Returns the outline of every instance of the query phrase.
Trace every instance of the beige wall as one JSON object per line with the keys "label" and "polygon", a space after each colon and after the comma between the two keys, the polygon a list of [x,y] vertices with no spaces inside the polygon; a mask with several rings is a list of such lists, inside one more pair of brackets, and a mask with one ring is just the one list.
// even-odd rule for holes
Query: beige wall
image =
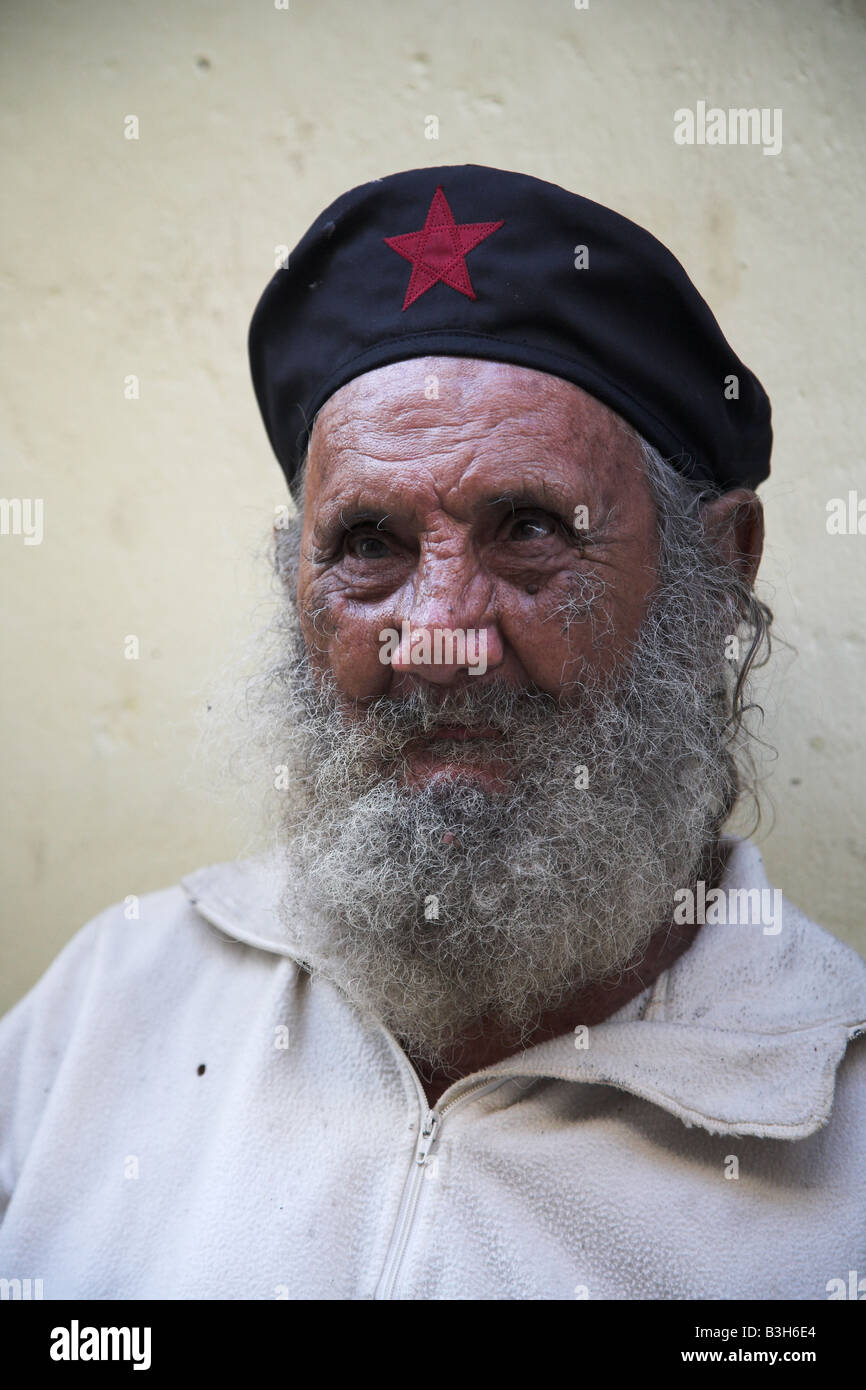
{"label": "beige wall", "polygon": [[[795,0],[591,0],[585,11],[566,0],[291,0],[288,12],[265,0],[6,2],[2,15],[3,187],[7,214],[3,320],[3,496],[44,498],[43,543],[0,535],[4,591],[2,1000],[7,1005],[32,983],[75,929],[109,902],[171,883],[197,865],[237,854],[244,826],[213,800],[195,760],[196,713],[215,668],[243,630],[268,578],[258,557],[284,488],[256,412],[244,351],[248,320],[282,242],[292,246],[327,201],[359,181],[417,165],[472,161],[529,171],[612,206],[650,228],[683,260],[737,350],[764,381],[775,406],[774,476],[762,490],[769,524],[763,587],[795,652],[782,652],[768,695],[767,736],[781,749],[768,790],[770,809],[760,840],[772,878],[813,916],[865,951],[866,827],[861,712],[866,650],[865,535],[827,535],[826,501],[856,488],[866,498],[862,419],[864,16],[862,5]],[[756,146],[680,147],[673,142],[673,112],[703,99],[711,105],[783,108],[783,151],[773,158]],[[125,635],[139,635],[141,659],[124,660]],[[140,377],[140,400],[123,398],[128,374]],[[140,139],[124,139],[124,117],[139,118]],[[424,138],[426,116],[439,116],[439,140]]]}

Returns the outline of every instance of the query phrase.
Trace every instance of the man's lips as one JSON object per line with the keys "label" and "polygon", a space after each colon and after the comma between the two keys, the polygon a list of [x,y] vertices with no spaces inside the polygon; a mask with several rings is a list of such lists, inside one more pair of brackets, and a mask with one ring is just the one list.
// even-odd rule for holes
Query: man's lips
{"label": "man's lips", "polygon": [[[443,726],[413,740],[405,749],[408,764],[411,769],[410,782],[425,782],[429,776],[441,777],[471,774],[480,778],[496,791],[505,787],[505,769],[500,759],[490,762],[480,753],[480,742],[502,741],[502,733],[491,727],[472,728],[465,725]],[[454,746],[449,753],[445,744],[461,745],[465,751],[459,752]]]}

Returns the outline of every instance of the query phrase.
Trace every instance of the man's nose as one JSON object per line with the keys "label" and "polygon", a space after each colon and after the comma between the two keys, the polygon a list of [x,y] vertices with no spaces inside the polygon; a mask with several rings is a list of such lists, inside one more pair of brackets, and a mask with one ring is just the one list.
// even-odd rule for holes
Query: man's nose
{"label": "man's nose", "polygon": [[443,685],[451,684],[466,675],[479,677],[501,665],[504,659],[504,649],[498,625],[486,624],[476,627],[456,626],[440,623],[427,623],[416,625],[404,620],[401,625],[399,644],[391,656],[391,666],[398,673],[415,675],[432,684]]}
{"label": "man's nose", "polygon": [[467,676],[480,677],[504,662],[504,646],[499,626],[489,613],[490,586],[481,576],[455,572],[463,566],[448,567],[436,577],[427,570],[408,610],[400,614],[399,642],[392,653],[391,664],[395,672],[414,675],[432,684],[448,685]]}

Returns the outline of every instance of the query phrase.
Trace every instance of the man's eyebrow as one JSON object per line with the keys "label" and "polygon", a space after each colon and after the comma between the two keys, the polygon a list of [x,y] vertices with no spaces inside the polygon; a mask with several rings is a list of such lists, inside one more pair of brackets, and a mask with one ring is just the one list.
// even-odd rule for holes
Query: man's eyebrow
{"label": "man's eyebrow", "polygon": [[[319,549],[323,550],[332,545],[345,534],[359,526],[366,525],[381,528],[391,519],[410,521],[409,513],[403,518],[399,512],[360,500],[354,502],[325,504],[313,521],[312,543]],[[552,510],[566,517],[572,517],[575,509],[575,489],[567,484],[552,485],[548,479],[539,479],[493,491],[477,500],[480,509],[500,508],[513,511],[529,508]],[[583,528],[585,535],[598,533],[610,518],[612,508],[593,525]],[[585,501],[591,516],[600,512],[596,499],[588,490]]]}
{"label": "man's eyebrow", "polygon": [[324,513],[319,513],[314,520],[312,540],[319,546],[332,543],[339,537],[361,524],[367,524],[380,528],[393,514],[383,509],[362,505],[344,505],[334,509],[325,509]]}
{"label": "man's eyebrow", "polygon": [[597,536],[604,532],[615,517],[616,507],[601,505],[595,493],[588,490],[575,502],[575,489],[567,485],[551,486],[547,480],[540,479],[537,483],[531,483],[523,487],[493,494],[485,501],[489,507],[510,507],[511,511],[529,508],[552,510],[572,520],[579,507],[586,507],[587,523],[577,528],[585,540]]}
{"label": "man's eyebrow", "polygon": [[514,511],[519,507],[533,506],[540,507],[555,507],[561,510],[572,510],[566,488],[552,488],[541,479],[536,483],[530,483],[520,487],[497,492],[484,499],[483,504],[489,506],[510,505]]}

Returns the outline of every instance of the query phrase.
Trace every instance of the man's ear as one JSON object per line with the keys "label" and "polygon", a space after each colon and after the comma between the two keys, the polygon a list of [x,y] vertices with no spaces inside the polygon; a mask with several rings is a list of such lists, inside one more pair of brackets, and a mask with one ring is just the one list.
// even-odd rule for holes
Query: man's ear
{"label": "man's ear", "polygon": [[763,506],[756,493],[748,489],[738,487],[704,504],[701,510],[701,517],[706,538],[715,551],[721,563],[732,568],[751,586],[754,582],[762,555],[764,535]]}

